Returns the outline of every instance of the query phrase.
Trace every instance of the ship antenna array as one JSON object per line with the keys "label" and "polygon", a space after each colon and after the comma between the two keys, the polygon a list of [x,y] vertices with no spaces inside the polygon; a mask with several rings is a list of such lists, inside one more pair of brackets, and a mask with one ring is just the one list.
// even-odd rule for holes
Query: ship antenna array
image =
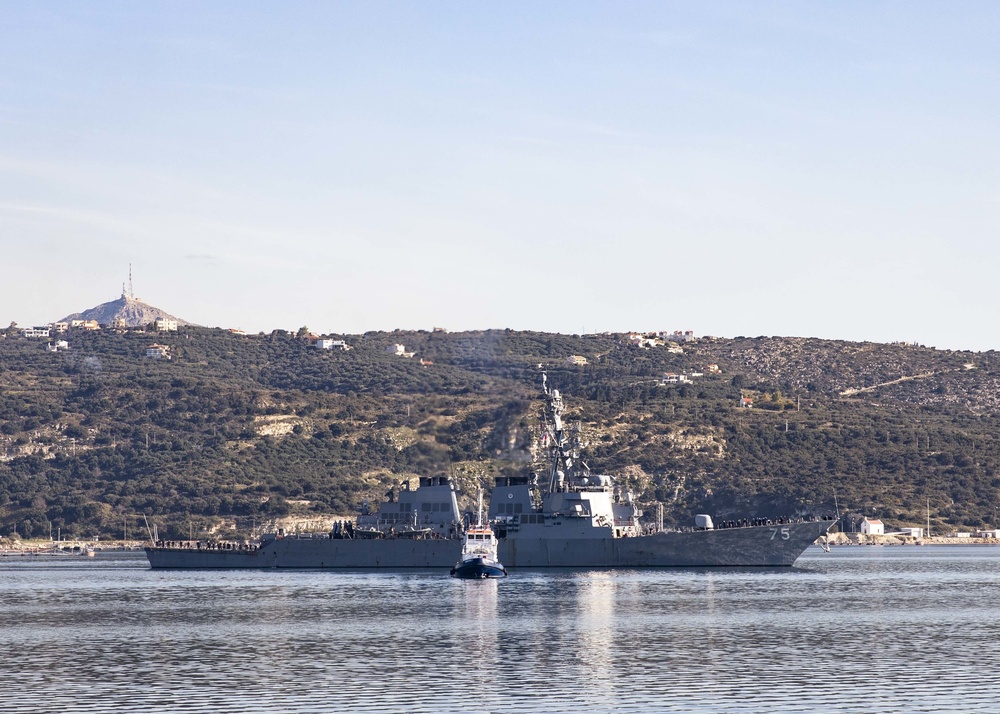
{"label": "ship antenna array", "polygon": [[564,403],[559,390],[549,388],[546,371],[542,370],[542,386],[546,397],[546,401],[543,416],[542,432],[547,438],[551,456],[549,487],[549,493],[561,491],[565,488],[567,478],[571,478],[574,468],[574,461],[576,457],[575,446],[567,434],[562,419],[564,408]]}

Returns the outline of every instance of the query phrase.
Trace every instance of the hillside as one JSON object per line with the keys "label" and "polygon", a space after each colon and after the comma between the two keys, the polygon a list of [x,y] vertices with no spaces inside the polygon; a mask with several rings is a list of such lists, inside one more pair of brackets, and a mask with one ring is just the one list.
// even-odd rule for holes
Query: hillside
{"label": "hillside", "polygon": [[[670,351],[670,343],[640,349],[619,334],[577,336],[500,330],[458,333],[404,332],[331,335],[354,348],[349,351],[315,349],[310,340],[282,331],[250,336],[188,326],[177,333],[155,335],[155,341],[170,346],[171,361],[144,357],[154,336],[140,331],[69,332],[70,351],[54,352],[9,330],[0,337],[0,532],[47,537],[50,527],[65,534],[119,536],[151,519],[165,536],[203,533],[210,527],[243,532],[274,518],[349,516],[364,500],[377,501],[404,477],[452,474],[469,498],[495,474],[542,467],[532,446],[540,405],[538,364],[546,365],[551,385],[567,395],[570,421],[581,421],[590,467],[628,482],[644,504],[664,503],[666,521],[687,525],[695,512],[708,512],[722,518],[835,511],[881,516],[891,526],[923,525],[929,501],[933,528],[948,530],[997,524],[1000,501],[1000,441],[997,436],[1000,365],[996,353],[950,352],[921,347],[793,338],[700,339]],[[695,375],[689,383],[661,384],[665,372]],[[412,359],[386,351],[402,343]],[[586,357],[587,365],[569,365],[569,355]],[[740,398],[753,399],[754,408],[740,408]]]}
{"label": "hillside", "polygon": [[127,294],[123,293],[118,299],[101,304],[89,309],[63,317],[59,322],[70,322],[74,320],[95,321],[102,326],[114,325],[118,321],[122,321],[125,327],[132,328],[140,328],[150,325],[158,319],[172,320],[182,326],[191,324]]}

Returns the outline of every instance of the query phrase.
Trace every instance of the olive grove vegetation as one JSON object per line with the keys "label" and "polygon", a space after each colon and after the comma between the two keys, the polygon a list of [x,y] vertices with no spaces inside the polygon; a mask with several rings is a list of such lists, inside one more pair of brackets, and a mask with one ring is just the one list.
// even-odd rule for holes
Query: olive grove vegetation
{"label": "olive grove vegetation", "polygon": [[[465,506],[497,475],[545,468],[536,442],[541,408],[539,364],[567,400],[569,422],[579,422],[588,466],[628,484],[651,515],[661,502],[667,524],[687,525],[699,511],[722,518],[835,512],[881,516],[891,527],[924,524],[928,503],[934,530],[996,526],[1000,520],[1000,360],[995,353],[949,352],[926,347],[787,338],[701,339],[671,353],[666,345],[638,349],[620,334],[578,336],[501,330],[474,332],[383,332],[329,336],[347,341],[350,351],[316,349],[308,338],[282,331],[244,337],[218,329],[186,328],[175,334],[70,331],[70,351],[48,352],[43,341],[24,339],[14,329],[0,335],[0,533],[32,537],[145,535],[145,522],[156,523],[163,537],[245,532],[279,517],[350,517],[365,501],[377,503],[404,478],[450,474],[462,488]],[[172,360],[147,359],[145,350],[153,341],[170,346]],[[662,384],[665,373],[695,374],[688,383]],[[397,342],[416,354],[408,359],[386,351]],[[569,365],[569,355],[585,356],[588,365]],[[753,399],[753,408],[740,408],[740,398]]]}

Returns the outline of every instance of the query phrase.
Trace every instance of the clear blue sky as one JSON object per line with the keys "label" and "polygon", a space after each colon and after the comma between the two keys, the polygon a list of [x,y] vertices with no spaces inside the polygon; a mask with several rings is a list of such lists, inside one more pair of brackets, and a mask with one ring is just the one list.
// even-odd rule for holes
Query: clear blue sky
{"label": "clear blue sky", "polygon": [[190,322],[255,331],[306,326],[321,333],[445,327],[453,331],[504,327],[562,332],[682,329],[723,336],[789,335],[873,341],[913,340],[946,349],[1000,349],[996,311],[1000,256],[1000,4],[993,2],[652,2],[648,3],[112,2],[0,2],[0,323],[41,324],[118,297],[132,263],[137,296]]}

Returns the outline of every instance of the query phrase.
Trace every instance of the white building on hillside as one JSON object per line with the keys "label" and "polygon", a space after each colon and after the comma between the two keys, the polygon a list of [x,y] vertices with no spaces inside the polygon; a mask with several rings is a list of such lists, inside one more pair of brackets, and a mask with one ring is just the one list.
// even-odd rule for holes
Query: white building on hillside
{"label": "white building on hillside", "polygon": [[164,359],[168,360],[171,359],[170,351],[170,347],[166,345],[162,345],[155,343],[146,348],[146,358],[159,359]]}
{"label": "white building on hillside", "polygon": [[316,348],[329,350],[336,349],[343,351],[347,351],[353,349],[343,340],[337,340],[321,338],[315,340],[313,344]]}
{"label": "white building on hillside", "polygon": [[669,372],[665,372],[661,379],[661,385],[684,383],[690,383],[691,380],[688,375]]}
{"label": "white building on hillside", "polygon": [[684,331],[676,330],[672,332],[664,331],[657,334],[661,339],[678,342],[692,342],[697,339],[693,331],[689,330]]}
{"label": "white building on hillside", "polygon": [[415,355],[415,351],[408,351],[404,344],[394,344],[386,347],[386,351],[392,354],[406,358],[411,358]]}
{"label": "white building on hillside", "polygon": [[873,519],[865,518],[861,524],[861,533],[868,535],[884,535],[884,525],[882,521],[878,519]]}

